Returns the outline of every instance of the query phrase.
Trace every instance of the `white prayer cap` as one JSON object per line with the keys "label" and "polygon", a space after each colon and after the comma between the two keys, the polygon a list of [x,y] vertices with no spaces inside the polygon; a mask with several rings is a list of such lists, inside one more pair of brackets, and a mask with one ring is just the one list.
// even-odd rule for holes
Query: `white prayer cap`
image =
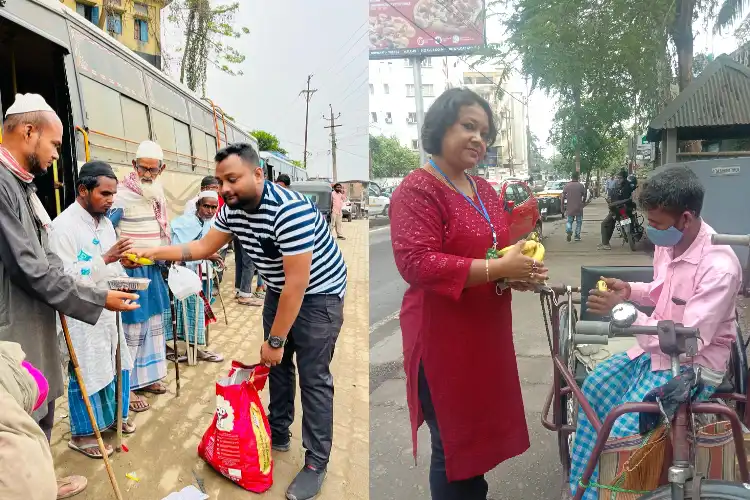
{"label": "white prayer cap", "polygon": [[198,200],[200,201],[202,199],[207,198],[212,199],[218,201],[219,197],[218,193],[215,191],[211,190],[207,190],[205,191],[201,191],[199,194]]}
{"label": "white prayer cap", "polygon": [[11,115],[28,113],[33,112],[55,112],[46,102],[44,98],[38,94],[28,93],[26,94],[16,94],[15,102],[8,109],[6,113],[6,118]]}
{"label": "white prayer cap", "polygon": [[164,157],[162,149],[158,144],[149,140],[141,142],[137,150],[135,158],[138,159],[153,159],[157,160],[162,161]]}

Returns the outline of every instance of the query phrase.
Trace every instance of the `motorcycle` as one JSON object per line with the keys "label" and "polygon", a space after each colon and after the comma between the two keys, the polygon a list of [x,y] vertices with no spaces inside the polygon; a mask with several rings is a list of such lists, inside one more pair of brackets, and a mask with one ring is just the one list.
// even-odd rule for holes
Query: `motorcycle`
{"label": "motorcycle", "polygon": [[610,211],[616,222],[616,229],[623,240],[623,244],[627,243],[632,252],[636,250],[636,243],[642,239],[644,232],[643,219],[642,215],[638,214],[634,209],[632,200],[628,199],[608,204]]}

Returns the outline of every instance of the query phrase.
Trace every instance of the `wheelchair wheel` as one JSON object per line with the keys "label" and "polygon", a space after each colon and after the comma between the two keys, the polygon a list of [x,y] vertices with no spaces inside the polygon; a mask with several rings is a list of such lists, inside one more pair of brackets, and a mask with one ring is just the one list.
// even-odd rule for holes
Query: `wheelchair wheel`
{"label": "wheelchair wheel", "polygon": [[[566,363],[569,370],[575,375],[577,360],[574,353],[574,347],[572,340],[571,333],[568,328],[568,320],[570,312],[567,304],[562,304],[560,310],[559,316],[560,334],[559,344],[560,356]],[[576,426],[579,406],[578,402],[573,394],[562,395],[560,400],[561,424],[568,425]],[[558,433],[558,444],[560,460],[566,478],[569,474],[571,465],[571,451],[575,437],[575,433],[568,434]],[[578,320],[578,312],[574,307],[572,311],[573,317],[573,326]],[[560,380],[561,388],[568,387],[562,377]]]}
{"label": "wheelchair wheel", "polygon": [[[746,484],[715,480],[702,480],[700,496],[698,497],[693,496],[692,484],[688,483],[685,488],[684,500],[733,500],[746,499],[750,498],[750,485]],[[671,485],[666,485],[644,496],[640,496],[640,500],[672,500]]]}

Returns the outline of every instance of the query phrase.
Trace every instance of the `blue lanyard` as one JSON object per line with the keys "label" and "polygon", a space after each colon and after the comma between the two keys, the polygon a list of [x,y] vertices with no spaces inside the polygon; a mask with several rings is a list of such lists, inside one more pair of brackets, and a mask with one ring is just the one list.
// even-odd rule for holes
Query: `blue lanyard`
{"label": "blue lanyard", "polygon": [[473,181],[467,174],[465,174],[470,183],[473,191],[479,202],[479,206],[468,196],[458,189],[432,159],[429,159],[429,162],[433,168],[443,176],[443,177],[454,190],[462,195],[466,200],[487,222],[491,230],[493,243],[493,248],[497,248],[497,241],[496,232],[488,213],[480,197]]}

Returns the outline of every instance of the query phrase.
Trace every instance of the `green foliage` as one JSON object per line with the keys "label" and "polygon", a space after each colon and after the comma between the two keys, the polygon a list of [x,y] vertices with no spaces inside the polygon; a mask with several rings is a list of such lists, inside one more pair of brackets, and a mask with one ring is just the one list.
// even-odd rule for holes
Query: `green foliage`
{"label": "green foliage", "polygon": [[258,140],[258,146],[260,151],[268,151],[277,152],[287,156],[288,151],[281,147],[279,140],[276,136],[268,132],[261,130],[254,130],[249,133]]}
{"label": "green foliage", "polygon": [[298,160],[290,160],[291,163],[300,168],[304,168],[304,166],[302,162]]}
{"label": "green foliage", "polygon": [[369,141],[369,146],[371,157],[371,178],[402,177],[420,166],[420,161],[419,154],[403,146],[396,137],[374,136],[370,134]]}
{"label": "green foliage", "polygon": [[210,0],[175,0],[170,5],[169,21],[178,26],[185,36],[184,45],[180,50],[182,54],[180,69],[180,81],[188,86],[194,92],[205,95],[208,63],[228,74],[235,76],[243,75],[242,71],[235,68],[245,60],[245,56],[226,41],[237,40],[250,32],[246,27],[235,28],[233,20],[239,8],[239,2],[223,5],[212,6]]}

